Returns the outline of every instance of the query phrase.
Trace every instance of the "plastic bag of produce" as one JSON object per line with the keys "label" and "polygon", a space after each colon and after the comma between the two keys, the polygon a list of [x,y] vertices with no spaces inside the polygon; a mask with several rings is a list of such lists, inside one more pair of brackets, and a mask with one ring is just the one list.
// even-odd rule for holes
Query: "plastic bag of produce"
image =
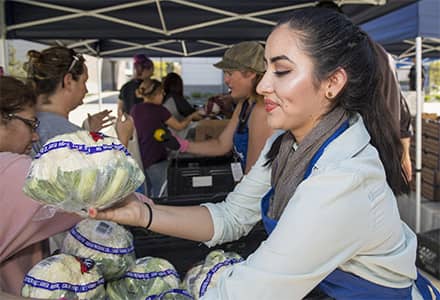
{"label": "plastic bag of produce", "polygon": [[90,207],[101,209],[107,208],[134,191],[144,182],[144,174],[126,148],[116,139],[99,133],[84,131],[78,131],[73,133],[59,135],[49,140],[40,151],[32,162],[23,190],[28,196],[45,204],[71,212],[83,213]]}
{"label": "plastic bag of produce", "polygon": [[40,299],[59,299],[63,297],[67,299],[77,299],[81,300],[92,299],[105,299],[106,295],[104,284],[104,279],[91,259],[84,259],[64,254],[61,254],[49,257],[36,264],[25,276],[21,293],[22,296]]}
{"label": "plastic bag of produce", "polygon": [[244,260],[241,256],[233,252],[225,252],[222,250],[214,250],[208,254],[204,261],[203,265],[197,265],[188,271],[183,281],[184,287],[186,289],[190,292],[195,299],[198,299],[204,295],[208,288],[215,287],[219,278],[222,273],[233,265]]}
{"label": "plastic bag of produce", "polygon": [[149,296],[144,300],[192,300],[194,299],[188,291],[181,289],[171,289],[173,290],[166,291],[158,295],[153,295]]}
{"label": "plastic bag of produce", "polygon": [[98,221],[89,219],[85,219],[80,222],[70,230],[63,242],[62,252],[73,255],[93,259],[106,280],[119,279],[135,262],[135,257],[132,234],[123,227],[113,222],[107,221]]}
{"label": "plastic bag of produce", "polygon": [[179,287],[180,281],[179,276],[173,265],[166,260],[161,258],[149,257],[144,257],[136,260],[136,263],[118,280],[109,282],[107,286],[107,291],[110,300],[143,300],[147,297],[157,297],[162,294],[162,293]]}

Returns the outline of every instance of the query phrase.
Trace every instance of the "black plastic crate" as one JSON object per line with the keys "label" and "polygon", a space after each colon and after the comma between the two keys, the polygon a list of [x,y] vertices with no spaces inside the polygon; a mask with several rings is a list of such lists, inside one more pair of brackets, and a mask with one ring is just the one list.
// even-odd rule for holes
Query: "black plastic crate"
{"label": "black plastic crate", "polygon": [[167,186],[169,199],[177,198],[181,198],[185,196],[194,196],[201,195],[204,197],[208,195],[225,194],[233,190],[235,183],[231,169],[231,163],[233,160],[231,156],[223,156],[221,157],[179,157],[171,160],[168,169],[168,182]]}
{"label": "black plastic crate", "polygon": [[418,245],[416,263],[418,267],[437,278],[440,279],[440,229],[434,230],[418,234]]}
{"label": "black plastic crate", "polygon": [[131,228],[133,234],[136,257],[152,256],[166,259],[172,263],[183,278],[188,270],[197,263],[204,260],[208,253],[216,249],[222,249],[225,251],[233,251],[245,258],[257,249],[262,241],[266,239],[267,235],[262,224],[258,223],[249,234],[236,241],[223,244],[215,247],[209,248],[202,243],[166,236],[137,228]]}

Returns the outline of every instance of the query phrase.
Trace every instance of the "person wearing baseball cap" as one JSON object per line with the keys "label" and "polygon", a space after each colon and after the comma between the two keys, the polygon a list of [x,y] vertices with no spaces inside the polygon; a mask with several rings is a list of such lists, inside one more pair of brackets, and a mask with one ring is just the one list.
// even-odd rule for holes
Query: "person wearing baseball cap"
{"label": "person wearing baseball cap", "polygon": [[136,97],[135,91],[144,80],[151,83],[151,77],[154,71],[154,64],[150,58],[143,54],[137,54],[133,57],[134,63],[134,77],[129,81],[123,85],[120,91],[118,103],[118,114],[125,113],[129,114],[132,107],[135,104],[143,102],[143,99]]}
{"label": "person wearing baseball cap", "polygon": [[246,174],[256,161],[267,139],[273,133],[266,121],[266,114],[262,97],[256,94],[256,87],[265,72],[264,59],[264,49],[262,45],[255,41],[246,41],[237,44],[228,49],[224,54],[222,60],[213,65],[224,71],[224,81],[230,90],[230,95],[237,103],[236,107],[230,120],[221,134],[216,138],[200,142],[191,142],[178,138],[180,145],[179,151],[208,156],[219,156],[224,155],[233,150],[234,154],[241,163],[242,171]]}

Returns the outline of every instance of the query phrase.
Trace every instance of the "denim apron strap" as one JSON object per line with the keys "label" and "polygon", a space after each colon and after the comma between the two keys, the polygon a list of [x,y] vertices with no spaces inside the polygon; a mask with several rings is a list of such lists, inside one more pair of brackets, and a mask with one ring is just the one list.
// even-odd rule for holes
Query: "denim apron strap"
{"label": "denim apron strap", "polygon": [[267,213],[268,213],[270,201],[271,197],[273,196],[274,190],[272,187],[266,194],[263,198],[261,203],[262,219],[263,224],[268,235],[270,235],[273,230],[276,226],[277,225],[277,221],[268,217]]}
{"label": "denim apron strap", "polygon": [[250,107],[248,113],[246,114],[247,107],[242,107],[242,111],[240,113],[239,118],[239,122],[233,136],[233,146],[234,146],[233,150],[235,156],[237,156],[241,164],[243,170],[245,170],[246,163],[247,159],[248,143],[249,135],[248,120],[251,113],[255,105],[255,102],[253,102]]}
{"label": "denim apron strap", "polygon": [[[424,300],[433,300],[435,299],[440,300],[440,293],[438,289],[425,277],[419,272],[417,272],[417,278],[415,282],[415,284],[417,288],[422,296]],[[435,296],[435,298],[433,298],[429,288],[431,288],[432,291]]]}

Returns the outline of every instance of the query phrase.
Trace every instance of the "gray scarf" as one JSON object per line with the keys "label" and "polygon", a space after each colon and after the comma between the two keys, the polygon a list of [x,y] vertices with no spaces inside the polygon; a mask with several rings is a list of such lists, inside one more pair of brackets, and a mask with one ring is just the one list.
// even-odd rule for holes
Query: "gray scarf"
{"label": "gray scarf", "polygon": [[295,138],[290,131],[283,134],[279,152],[273,162],[272,166],[271,183],[274,188],[274,195],[270,202],[268,216],[273,219],[278,220],[283,212],[288,202],[295,192],[296,188],[302,181],[307,168],[313,156],[321,146],[348,118],[348,113],[342,108],[338,106],[327,114],[323,116],[321,120],[303,140],[295,151],[292,146],[295,142]]}

